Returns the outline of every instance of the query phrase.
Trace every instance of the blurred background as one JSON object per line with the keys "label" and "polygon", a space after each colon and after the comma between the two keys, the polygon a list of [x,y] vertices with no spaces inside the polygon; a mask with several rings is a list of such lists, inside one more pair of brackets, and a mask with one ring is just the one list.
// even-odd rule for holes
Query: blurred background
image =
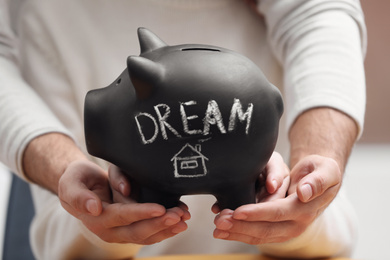
{"label": "blurred background", "polygon": [[386,0],[362,0],[362,4],[366,19],[366,23],[368,28],[368,49],[365,63],[367,88],[367,108],[365,122],[365,131],[361,139],[361,143],[385,143],[390,144],[390,111],[390,30],[388,26],[390,26],[390,18],[389,14],[390,8],[390,1]]}
{"label": "blurred background", "polygon": [[374,260],[390,259],[390,252],[389,248],[390,242],[390,205],[388,201],[390,197],[390,97],[390,32],[389,28],[390,24],[390,0],[361,0],[365,16],[368,32],[368,49],[365,63],[367,88],[367,107],[365,121],[365,129],[362,137],[354,149],[347,168],[344,184],[359,217],[360,227],[358,243],[353,259]]}

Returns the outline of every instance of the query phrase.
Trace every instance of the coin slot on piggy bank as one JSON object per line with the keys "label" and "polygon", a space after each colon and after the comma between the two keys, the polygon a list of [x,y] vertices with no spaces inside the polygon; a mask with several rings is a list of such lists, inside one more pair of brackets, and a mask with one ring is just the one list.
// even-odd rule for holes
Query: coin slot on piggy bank
{"label": "coin slot on piggy bank", "polygon": [[192,48],[184,48],[180,50],[185,51],[211,51],[220,52],[220,50],[219,49],[211,48],[204,48],[198,47],[194,47]]}

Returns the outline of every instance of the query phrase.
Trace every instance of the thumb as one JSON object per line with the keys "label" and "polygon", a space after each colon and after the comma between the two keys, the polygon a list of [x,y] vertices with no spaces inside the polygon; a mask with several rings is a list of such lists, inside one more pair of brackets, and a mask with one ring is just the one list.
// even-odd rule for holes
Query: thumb
{"label": "thumb", "polygon": [[320,196],[325,192],[332,187],[336,185],[340,185],[342,178],[340,170],[336,161],[330,158],[314,155],[306,157],[301,161],[292,169],[291,173],[295,189],[297,193],[299,200],[305,203],[311,201]]}
{"label": "thumb", "polygon": [[58,193],[62,206],[71,214],[76,217],[82,214],[89,214],[95,216],[101,215],[102,209],[102,201],[107,199],[109,192],[107,176],[103,169],[89,161],[79,161],[70,163],[69,165],[60,179]]}

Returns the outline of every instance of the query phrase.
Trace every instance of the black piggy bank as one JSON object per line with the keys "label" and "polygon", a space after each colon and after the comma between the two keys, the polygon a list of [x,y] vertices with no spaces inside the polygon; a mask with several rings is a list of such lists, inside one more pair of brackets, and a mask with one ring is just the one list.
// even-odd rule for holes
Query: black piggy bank
{"label": "black piggy bank", "polygon": [[283,104],[280,92],[265,77],[259,68],[247,58],[227,49],[206,45],[192,44],[169,46],[146,28],[138,28],[138,34],[141,50],[140,56],[130,56],[127,60],[127,67],[122,73],[110,86],[88,92],[85,99],[85,134],[87,149],[90,154],[104,159],[120,167],[137,189],[136,199],[140,202],[152,202],[161,204],[168,208],[177,206],[182,195],[197,194],[211,194],[216,197],[221,208],[235,209],[241,205],[255,202],[255,187],[259,174],[265,167],[275,147],[277,141],[279,121],[283,111]]}

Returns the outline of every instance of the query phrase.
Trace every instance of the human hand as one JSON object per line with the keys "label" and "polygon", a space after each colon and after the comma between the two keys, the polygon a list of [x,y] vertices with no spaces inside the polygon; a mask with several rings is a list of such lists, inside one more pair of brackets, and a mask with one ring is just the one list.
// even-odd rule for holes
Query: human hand
{"label": "human hand", "polygon": [[[167,211],[162,205],[148,203],[140,204],[126,200],[114,202],[111,196],[111,190],[107,173],[98,166],[86,160],[81,160],[70,163],[66,169],[59,182],[58,195],[62,205],[68,212],[80,220],[91,231],[106,242],[119,243],[153,244],[179,233],[187,228],[184,222],[188,216],[186,210],[179,208],[175,208]],[[130,192],[130,185],[124,187]]]}
{"label": "human hand", "polygon": [[227,240],[235,240],[257,245],[267,243],[273,243],[284,242],[298,236],[303,233],[306,229],[323,211],[331,202],[336,195],[340,187],[342,178],[339,166],[334,160],[326,157],[314,155],[310,155],[300,160],[291,171],[290,175],[291,181],[287,197],[256,204],[245,205],[233,211],[222,211],[215,221],[217,229],[214,231],[214,237]]}
{"label": "human hand", "polygon": [[[284,162],[282,157],[278,152],[273,152],[266,166],[262,172],[260,172],[258,179],[260,188],[256,194],[256,203],[271,201],[278,198],[284,198],[286,195],[289,183],[289,170],[288,166]],[[217,214],[221,211],[217,201],[212,207],[212,212]]]}
{"label": "human hand", "polygon": [[161,207],[165,213],[158,218],[150,220],[145,220],[141,223],[135,223],[133,224],[139,234],[140,238],[147,237],[146,241],[153,241],[155,242],[139,243],[137,244],[151,244],[159,242],[173,236],[186,230],[188,225],[184,222],[190,219],[190,214],[186,205],[182,203],[177,207],[171,208],[167,210],[162,206],[154,203],[138,203],[133,199],[131,197],[131,187],[130,183],[119,168],[114,165],[110,165],[109,170],[109,180],[112,192],[113,203],[121,203],[125,205],[152,205]]}

